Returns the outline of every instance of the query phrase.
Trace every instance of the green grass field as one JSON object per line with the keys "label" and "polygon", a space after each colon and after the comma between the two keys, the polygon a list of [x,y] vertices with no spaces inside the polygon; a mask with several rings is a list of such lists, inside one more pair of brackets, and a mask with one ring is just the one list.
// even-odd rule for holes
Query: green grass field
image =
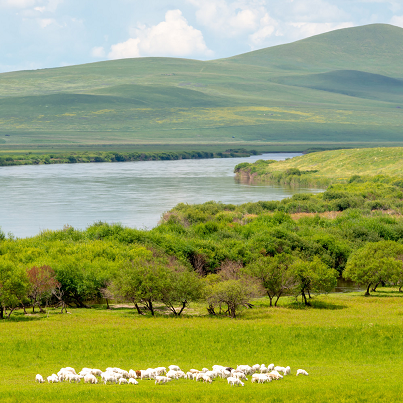
{"label": "green grass field", "polygon": [[264,49],[225,59],[208,61],[168,58],[145,58],[110,61],[58,68],[0,74],[0,152],[73,150],[80,148],[95,149],[138,148],[142,151],[159,151],[170,147],[179,152],[188,148],[201,150],[244,147],[267,151],[302,151],[310,147],[319,146],[328,148],[403,145],[401,130],[403,99],[403,82],[401,72],[403,61],[403,29],[388,25],[376,24],[330,32],[290,44]]}
{"label": "green grass field", "polygon": [[[24,316],[20,311],[9,320],[0,321],[2,352],[1,356],[0,401],[5,402],[66,402],[97,401],[118,402],[125,401],[158,402],[226,401],[231,402],[261,401],[274,402],[368,402],[399,402],[403,392],[401,379],[403,338],[402,328],[403,314],[402,295],[395,291],[380,289],[375,296],[363,297],[363,293],[335,294],[315,298],[314,308],[306,309],[286,298],[282,299],[280,308],[268,308],[268,300],[257,300],[255,307],[244,311],[237,320],[205,317],[205,307],[191,306],[191,315],[180,318],[167,317],[162,311],[156,318],[138,316],[132,309],[122,308],[108,311],[99,306],[91,310],[71,309],[71,314],[61,315],[50,309],[48,315]],[[137,386],[126,385],[36,384],[33,379],[37,373],[47,376],[58,371],[63,366],[73,366],[79,371],[83,366],[104,369],[109,366],[117,366],[128,370],[175,364],[184,369],[210,367],[215,364],[231,365],[263,363],[267,365],[272,362],[278,365],[290,365],[293,373],[282,380],[263,385],[251,384],[249,380],[243,388],[228,386],[226,381],[219,379],[211,385],[182,380],[159,386],[145,379]],[[297,368],[305,368],[311,375],[295,377]]]}

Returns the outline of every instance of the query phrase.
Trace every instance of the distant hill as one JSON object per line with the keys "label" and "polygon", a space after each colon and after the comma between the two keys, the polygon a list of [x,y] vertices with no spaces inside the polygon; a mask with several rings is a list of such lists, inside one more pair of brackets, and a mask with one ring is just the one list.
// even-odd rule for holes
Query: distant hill
{"label": "distant hill", "polygon": [[223,149],[244,147],[270,151],[298,151],[313,147],[332,148],[383,145],[403,145],[403,29],[386,24],[375,24],[329,32],[289,44],[258,50],[229,58],[203,62],[195,60],[172,58],[147,58],[127,59],[58,68],[0,74],[0,153],[15,150],[39,151],[44,150],[133,148],[147,150]]}

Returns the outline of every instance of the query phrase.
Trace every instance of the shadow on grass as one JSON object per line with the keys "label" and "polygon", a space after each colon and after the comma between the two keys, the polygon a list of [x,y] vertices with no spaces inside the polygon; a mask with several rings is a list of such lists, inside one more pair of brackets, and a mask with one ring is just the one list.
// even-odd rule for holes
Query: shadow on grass
{"label": "shadow on grass", "polygon": [[338,310],[345,309],[348,307],[346,305],[336,304],[323,301],[311,300],[310,301],[308,306],[303,303],[299,301],[294,301],[286,305],[283,305],[284,308],[295,309],[303,310],[308,309],[334,310]]}
{"label": "shadow on grass", "polygon": [[16,313],[13,312],[9,318],[7,317],[6,316],[2,322],[24,322],[39,321],[43,319],[47,318],[46,312],[45,314],[26,314],[18,312]]}
{"label": "shadow on grass", "polygon": [[398,290],[378,290],[376,291],[371,291],[369,297],[403,297],[403,292],[399,292]]}

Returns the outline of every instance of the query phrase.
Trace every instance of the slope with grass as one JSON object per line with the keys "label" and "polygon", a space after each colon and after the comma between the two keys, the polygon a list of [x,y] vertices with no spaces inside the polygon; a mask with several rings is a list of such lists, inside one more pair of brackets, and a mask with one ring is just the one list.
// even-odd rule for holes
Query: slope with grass
{"label": "slope with grass", "polygon": [[145,58],[110,61],[58,68],[0,74],[0,152],[49,150],[122,148],[146,151],[164,151],[166,147],[176,151],[213,148],[220,149],[245,147],[268,151],[301,150],[314,146],[333,148],[343,146],[402,145],[401,127],[403,102],[403,85],[401,69],[403,62],[403,29],[381,23],[367,26],[338,30],[293,43],[260,50],[226,59],[208,61],[168,58]]}
{"label": "slope with grass", "polygon": [[324,181],[333,182],[345,182],[354,176],[373,177],[379,175],[400,178],[403,176],[403,148],[399,147],[385,148],[347,149],[325,151],[312,153],[279,162],[266,161],[260,160],[253,164],[241,164],[235,169],[239,176],[253,177],[254,179],[269,180],[281,177],[283,179],[293,177],[294,182],[298,176],[302,180],[307,180],[311,183]]}

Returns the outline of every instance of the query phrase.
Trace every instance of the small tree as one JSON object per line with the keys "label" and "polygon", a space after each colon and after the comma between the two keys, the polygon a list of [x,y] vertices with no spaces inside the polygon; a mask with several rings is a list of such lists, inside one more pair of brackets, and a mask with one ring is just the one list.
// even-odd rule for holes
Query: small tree
{"label": "small tree", "polygon": [[35,266],[27,270],[27,274],[29,282],[29,286],[28,295],[32,302],[33,313],[36,304],[41,312],[44,312],[41,306],[41,301],[44,299],[49,299],[54,291],[60,284],[56,279],[55,271],[49,266],[45,265],[40,267]]}
{"label": "small tree", "polygon": [[[195,271],[189,271],[185,268],[176,266],[177,267],[170,267],[169,274],[169,280],[166,286],[162,291],[162,302],[172,311],[175,316],[180,316],[185,308],[188,306],[189,302],[196,301],[200,299],[202,295],[202,282]],[[178,309],[174,306],[179,304],[181,309]]]}
{"label": "small tree", "polygon": [[113,296],[119,300],[132,302],[140,315],[142,313],[138,304],[141,303],[154,315],[154,302],[162,300],[163,292],[169,285],[169,272],[165,264],[160,259],[154,259],[138,258],[124,264],[116,273],[108,288]]}
{"label": "small tree", "polygon": [[392,241],[381,241],[379,242],[369,242],[362,248],[353,253],[350,257],[347,263],[346,268],[343,273],[344,278],[366,286],[365,296],[370,296],[370,287],[379,283],[393,281],[398,282],[402,275],[402,262],[399,257],[403,254],[403,245],[397,243]]}
{"label": "small tree", "polygon": [[292,256],[285,254],[280,254],[273,257],[262,257],[257,260],[246,267],[246,272],[260,280],[270,300],[270,306],[273,306],[272,302],[275,297],[276,299],[274,305],[276,306],[279,299],[282,295],[293,287],[294,283],[294,279],[290,270],[290,265],[292,262]]}
{"label": "small tree", "polygon": [[293,277],[294,287],[294,292],[296,297],[301,295],[305,305],[309,305],[306,295],[324,293],[330,292],[337,284],[337,271],[333,269],[328,268],[317,256],[311,261],[296,260],[291,267],[291,273]]}
{"label": "small tree", "polygon": [[0,264],[0,319],[4,319],[4,312],[7,307],[10,310],[8,316],[9,317],[15,308],[20,305],[22,300],[26,298],[28,283],[26,275],[23,269],[16,267],[11,261],[2,261]]}
{"label": "small tree", "polygon": [[229,261],[225,261],[222,265],[219,273],[208,275],[205,281],[206,283],[206,300],[209,304],[208,313],[215,313],[214,306],[224,304],[228,307],[226,312],[231,318],[235,318],[237,310],[242,306],[247,306],[251,307],[250,300],[252,298],[262,294],[262,291],[257,281],[253,278],[241,273],[241,267],[240,263]]}

